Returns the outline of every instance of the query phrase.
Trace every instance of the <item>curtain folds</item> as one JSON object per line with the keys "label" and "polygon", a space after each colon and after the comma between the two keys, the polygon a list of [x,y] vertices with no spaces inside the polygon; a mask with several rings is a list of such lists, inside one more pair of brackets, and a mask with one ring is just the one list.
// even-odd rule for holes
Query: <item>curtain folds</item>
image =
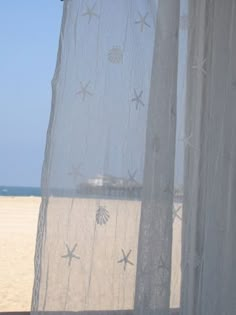
{"label": "curtain folds", "polygon": [[52,105],[42,177],[42,200],[39,217],[35,257],[35,276],[31,310],[32,314],[44,312],[96,314],[168,315],[176,310],[183,315],[233,315],[236,311],[236,278],[234,270],[236,255],[234,241],[236,237],[235,226],[236,146],[234,142],[236,110],[235,104],[236,92],[236,5],[235,0],[163,0],[97,0],[65,0],[56,69],[52,84]]}
{"label": "curtain folds", "polygon": [[[138,250],[135,298],[135,310],[137,310],[137,314],[149,314],[149,310],[157,310],[168,313],[170,304],[171,261],[172,247],[172,218],[174,183],[175,147],[176,131],[176,114],[177,86],[178,44],[178,38],[180,3],[179,1],[166,0],[164,1],[159,1],[154,50],[147,122],[144,175]],[[168,20],[163,17],[169,16]]]}
{"label": "curtain folds", "polygon": [[186,135],[190,140],[186,146],[184,204],[184,215],[185,221],[183,226],[184,240],[182,257],[184,261],[183,266],[182,301],[182,314],[199,314],[203,315],[224,314],[233,314],[236,310],[235,304],[236,298],[236,279],[232,268],[236,253],[232,246],[236,235],[233,226],[235,222],[235,200],[233,191],[235,190],[235,120],[236,116],[235,105],[236,90],[234,85],[236,65],[235,58],[236,43],[234,35],[236,30],[236,2],[231,0],[226,2],[216,1],[189,1],[189,16],[191,17],[189,43],[186,113]]}

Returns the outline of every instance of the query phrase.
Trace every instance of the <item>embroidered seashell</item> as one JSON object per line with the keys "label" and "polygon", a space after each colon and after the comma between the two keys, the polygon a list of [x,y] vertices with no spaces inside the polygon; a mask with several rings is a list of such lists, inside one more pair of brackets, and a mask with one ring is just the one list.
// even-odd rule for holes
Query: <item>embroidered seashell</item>
{"label": "embroidered seashell", "polygon": [[121,64],[123,61],[123,53],[122,49],[118,46],[114,46],[113,48],[109,50],[108,55],[108,59],[111,63],[116,64]]}
{"label": "embroidered seashell", "polygon": [[103,207],[99,207],[96,213],[96,220],[97,224],[102,225],[107,223],[110,217],[109,212]]}

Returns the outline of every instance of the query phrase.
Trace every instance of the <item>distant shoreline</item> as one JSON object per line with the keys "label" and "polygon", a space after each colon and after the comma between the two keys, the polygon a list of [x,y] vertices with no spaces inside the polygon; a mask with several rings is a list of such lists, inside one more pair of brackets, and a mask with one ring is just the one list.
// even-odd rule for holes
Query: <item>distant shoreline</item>
{"label": "distant shoreline", "polygon": [[[8,186],[0,186],[0,197],[41,197],[41,191],[40,187],[28,187]],[[57,193],[50,195],[53,196],[60,196],[72,198],[74,197],[78,198],[95,199],[119,199],[124,200],[122,199],[142,201],[141,200],[141,198],[126,198],[128,197],[124,195],[122,196],[118,196],[94,194],[79,194],[74,195],[70,193],[65,193],[59,192],[61,193]],[[176,202],[183,202],[183,195],[181,194],[179,195],[175,195],[174,200]]]}
{"label": "distant shoreline", "polygon": [[0,196],[19,197],[30,197],[32,196],[37,197],[41,197],[41,191],[40,187],[28,187],[10,186],[0,186]]}

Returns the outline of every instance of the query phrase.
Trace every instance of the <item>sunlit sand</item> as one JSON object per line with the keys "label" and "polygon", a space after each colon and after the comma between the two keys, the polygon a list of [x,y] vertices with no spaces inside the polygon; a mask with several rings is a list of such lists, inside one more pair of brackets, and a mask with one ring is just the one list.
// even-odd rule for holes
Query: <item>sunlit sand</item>
{"label": "sunlit sand", "polygon": [[[48,230],[45,255],[50,258],[52,265],[54,259],[61,258],[55,267],[65,271],[62,277],[63,283],[67,276],[67,272],[70,268],[73,276],[70,280],[73,288],[74,280],[79,293],[81,308],[94,309],[123,309],[132,308],[134,296],[137,248],[137,239],[140,216],[140,203],[136,201],[126,201],[104,200],[99,203],[94,199],[76,199],[72,205],[70,198],[62,201],[52,197],[49,204],[50,212],[47,223],[55,229]],[[34,273],[34,253],[38,214],[41,198],[31,197],[0,197],[0,255],[1,259],[0,268],[0,311],[26,311],[30,309]],[[181,221],[177,216],[174,222],[172,283],[171,288],[171,307],[179,307],[180,265]],[[105,206],[109,211],[109,224],[101,225],[96,225],[94,220],[98,206]],[[72,248],[77,243],[76,253],[81,259],[72,261],[70,267],[68,265],[69,261],[61,256],[67,253],[65,243],[69,243]],[[129,258],[135,266],[127,265],[128,273],[124,276],[122,263],[117,263],[122,257],[122,247],[127,251],[132,250]],[[53,300],[64,294],[65,288],[58,286],[58,297],[53,290],[53,286],[49,284],[54,282],[52,271],[49,281],[48,294]],[[78,298],[73,302],[73,293],[71,291],[68,308],[78,307]],[[66,211],[70,211],[70,220],[62,219]],[[45,301],[47,310],[52,310],[54,305],[50,305],[50,301]],[[53,253],[46,252],[56,242],[58,246],[53,246]],[[110,261],[103,261],[103,257],[112,257]],[[61,240],[55,240],[55,235],[59,233]],[[63,299],[60,299],[61,307],[65,307]],[[97,262],[92,265],[86,262],[92,261]],[[68,226],[72,227],[68,232]],[[88,279],[90,274],[90,286]],[[104,274],[106,279],[104,282]]]}

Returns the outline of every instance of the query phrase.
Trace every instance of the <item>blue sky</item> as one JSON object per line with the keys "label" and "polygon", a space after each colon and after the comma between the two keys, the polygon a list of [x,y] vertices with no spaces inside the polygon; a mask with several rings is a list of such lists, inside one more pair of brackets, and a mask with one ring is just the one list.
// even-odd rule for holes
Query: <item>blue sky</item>
{"label": "blue sky", "polygon": [[43,159],[47,128],[51,103],[51,81],[54,72],[56,60],[62,12],[63,6],[63,2],[56,0],[9,0],[5,1],[1,1],[0,18],[0,36],[1,40],[0,49],[0,84],[1,88],[0,99],[0,134],[1,138],[0,161],[0,185],[39,186]]}
{"label": "blue sky", "polygon": [[[54,72],[56,61],[63,4],[60,0],[8,0],[1,2],[0,17],[0,84],[1,88],[0,99],[0,134],[1,138],[0,145],[0,185],[17,186],[39,186],[43,160],[47,129],[51,105],[51,82]],[[177,182],[181,182],[183,170],[183,148],[178,144],[176,155],[176,172]],[[179,100],[184,94],[184,80],[180,80],[179,93]],[[185,56],[181,50],[180,57],[181,69],[184,69]],[[177,132],[177,137],[181,138],[182,126]],[[186,35],[183,35],[183,43],[186,43]],[[182,6],[183,15],[187,5]],[[184,108],[180,107],[182,117]],[[184,74],[180,70],[180,77]]]}

